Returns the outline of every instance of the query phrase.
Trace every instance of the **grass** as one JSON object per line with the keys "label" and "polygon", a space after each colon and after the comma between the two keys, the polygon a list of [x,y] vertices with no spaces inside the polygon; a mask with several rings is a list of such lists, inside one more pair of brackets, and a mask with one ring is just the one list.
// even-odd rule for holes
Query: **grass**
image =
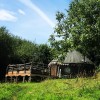
{"label": "grass", "polygon": [[97,78],[85,78],[69,79],[59,79],[51,80],[53,79],[46,80],[42,82],[38,83],[7,83],[0,84],[0,100],[100,100],[100,74],[99,74],[95,77]]}

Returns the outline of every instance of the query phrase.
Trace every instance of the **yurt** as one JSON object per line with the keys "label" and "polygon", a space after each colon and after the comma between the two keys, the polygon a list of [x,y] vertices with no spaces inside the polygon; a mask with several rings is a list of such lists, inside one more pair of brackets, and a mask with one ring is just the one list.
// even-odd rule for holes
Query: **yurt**
{"label": "yurt", "polygon": [[48,66],[50,70],[50,76],[53,77],[65,78],[69,78],[79,76],[92,76],[94,74],[95,68],[95,67],[92,61],[87,58],[87,57],[83,55],[79,52],[75,50],[71,51],[69,51],[65,57],[65,61],[64,59],[63,63],[59,63],[59,61],[57,60],[52,60],[49,64]]}
{"label": "yurt", "polygon": [[83,55],[79,52],[75,50],[68,52],[63,63],[59,68],[61,70],[61,74],[62,76],[71,75],[72,77],[76,77],[77,75],[86,76],[92,76],[95,70],[95,67],[92,61],[87,58],[87,57]]}

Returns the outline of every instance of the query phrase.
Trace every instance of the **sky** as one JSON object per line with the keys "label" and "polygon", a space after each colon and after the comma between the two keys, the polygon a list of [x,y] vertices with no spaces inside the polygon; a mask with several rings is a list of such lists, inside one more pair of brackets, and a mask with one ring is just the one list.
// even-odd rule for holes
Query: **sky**
{"label": "sky", "polygon": [[52,34],[54,32],[54,28],[56,24],[56,12],[59,11],[66,13],[65,9],[67,9],[67,11],[72,0],[0,0],[0,27],[3,26],[5,26],[9,31],[11,33],[24,39],[34,42],[38,44],[44,43],[48,43],[48,39],[51,33]]}

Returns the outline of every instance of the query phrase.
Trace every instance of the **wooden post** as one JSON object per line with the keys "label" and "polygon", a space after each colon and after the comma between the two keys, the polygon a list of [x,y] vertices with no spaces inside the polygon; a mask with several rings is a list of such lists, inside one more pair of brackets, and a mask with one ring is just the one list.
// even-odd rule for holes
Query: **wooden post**
{"label": "wooden post", "polygon": [[18,76],[16,76],[16,84],[18,81]]}
{"label": "wooden post", "polygon": [[31,78],[32,80],[31,76],[29,76],[29,80],[27,81],[31,82]]}
{"label": "wooden post", "polygon": [[12,75],[11,77],[11,84],[12,82]]}
{"label": "wooden post", "polygon": [[30,75],[28,80],[30,83],[32,79],[31,75],[32,73],[32,66],[30,66]]}
{"label": "wooden post", "polygon": [[61,78],[61,69],[59,69],[59,78]]}
{"label": "wooden post", "polygon": [[72,78],[72,75],[70,73],[70,78]]}
{"label": "wooden post", "polygon": [[23,76],[23,82],[25,82],[25,76]]}
{"label": "wooden post", "polygon": [[7,82],[7,75],[5,78],[5,82]]}
{"label": "wooden post", "polygon": [[16,82],[16,78],[14,76],[14,84]]}

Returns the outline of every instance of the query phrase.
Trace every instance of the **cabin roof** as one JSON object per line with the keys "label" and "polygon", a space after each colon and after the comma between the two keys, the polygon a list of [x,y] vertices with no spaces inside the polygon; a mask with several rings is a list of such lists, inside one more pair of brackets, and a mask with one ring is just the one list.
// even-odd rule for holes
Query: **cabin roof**
{"label": "cabin roof", "polygon": [[90,60],[85,56],[84,56],[79,52],[75,50],[68,52],[66,57],[65,58],[64,63],[85,63],[92,64],[94,63]]}
{"label": "cabin roof", "polygon": [[48,65],[50,67],[52,65],[62,64],[56,59],[52,60]]}

